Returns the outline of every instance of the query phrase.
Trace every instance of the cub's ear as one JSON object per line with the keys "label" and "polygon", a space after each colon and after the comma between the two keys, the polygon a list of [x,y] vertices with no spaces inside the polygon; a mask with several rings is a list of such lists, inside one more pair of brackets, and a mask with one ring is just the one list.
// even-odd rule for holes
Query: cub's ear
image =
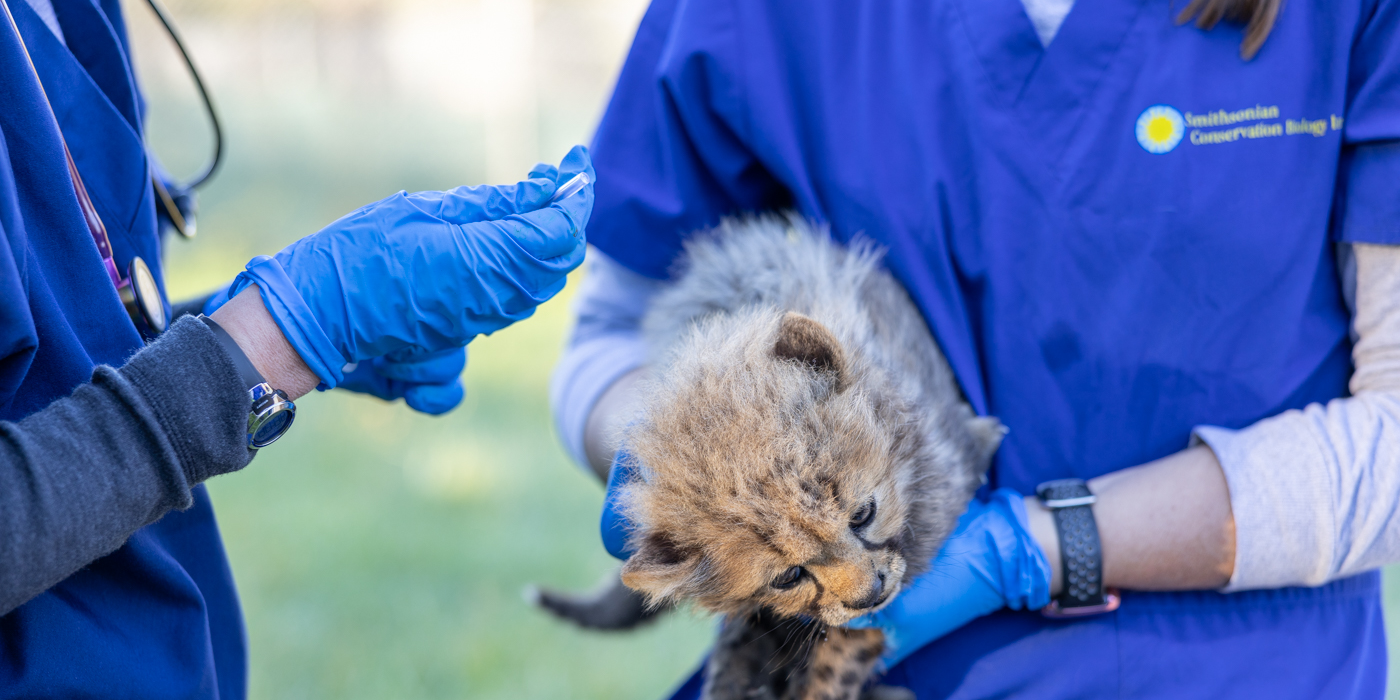
{"label": "cub's ear", "polygon": [[847,382],[847,371],[844,353],[837,338],[822,324],[800,313],[787,312],[781,320],[773,351],[776,358],[804,363],[819,373],[830,375],[834,381],[834,391],[838,393],[845,389]]}
{"label": "cub's ear", "polygon": [[974,467],[978,475],[985,481],[985,473],[991,465],[992,458],[1009,429],[1002,424],[997,418],[990,416],[973,416],[967,422],[967,427],[977,446],[977,463]]}
{"label": "cub's ear", "polygon": [[701,557],[700,553],[682,548],[663,532],[651,532],[644,536],[636,550],[621,568],[621,580],[627,587],[645,594],[651,603],[655,605],[676,598],[695,583]]}

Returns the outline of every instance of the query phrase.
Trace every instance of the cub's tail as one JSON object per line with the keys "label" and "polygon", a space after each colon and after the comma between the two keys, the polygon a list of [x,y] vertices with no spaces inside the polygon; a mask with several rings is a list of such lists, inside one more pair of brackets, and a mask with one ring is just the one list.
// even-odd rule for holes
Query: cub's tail
{"label": "cub's tail", "polygon": [[588,629],[608,631],[621,631],[630,630],[655,619],[669,609],[648,607],[643,596],[622,584],[618,571],[612,571],[595,590],[584,593],[570,593],[538,588],[533,586],[527,588],[524,593],[526,599],[554,616]]}

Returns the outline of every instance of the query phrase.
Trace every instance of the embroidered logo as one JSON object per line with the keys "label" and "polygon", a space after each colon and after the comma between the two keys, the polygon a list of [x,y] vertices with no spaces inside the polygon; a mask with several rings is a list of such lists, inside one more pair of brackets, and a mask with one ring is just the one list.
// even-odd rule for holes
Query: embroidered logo
{"label": "embroidered logo", "polygon": [[1154,154],[1165,154],[1177,147],[1182,140],[1185,133],[1186,122],[1180,111],[1168,105],[1156,105],[1146,109],[1138,118],[1136,124],[1136,137],[1140,145],[1148,152]]}

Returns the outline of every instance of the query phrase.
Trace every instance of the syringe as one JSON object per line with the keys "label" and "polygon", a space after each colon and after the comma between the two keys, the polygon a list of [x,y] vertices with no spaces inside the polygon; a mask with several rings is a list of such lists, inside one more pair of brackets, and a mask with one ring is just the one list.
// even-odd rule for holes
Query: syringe
{"label": "syringe", "polygon": [[585,172],[581,172],[559,187],[546,206],[552,205],[570,197],[578,193],[591,183],[592,179]]}

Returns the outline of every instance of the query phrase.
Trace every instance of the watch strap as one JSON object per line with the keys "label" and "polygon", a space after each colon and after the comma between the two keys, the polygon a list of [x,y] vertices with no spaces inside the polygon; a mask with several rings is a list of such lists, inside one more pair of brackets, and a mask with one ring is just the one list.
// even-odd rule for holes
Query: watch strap
{"label": "watch strap", "polygon": [[1059,537],[1063,580],[1060,594],[1055,597],[1046,613],[1052,616],[1071,616],[1116,610],[1118,598],[1103,586],[1101,541],[1092,509],[1095,497],[1085,481],[1077,479],[1064,479],[1041,484],[1036,491],[1042,505],[1051,510]]}
{"label": "watch strap", "polygon": [[201,314],[197,317],[211,330],[232,361],[246,390],[250,390],[267,381],[253,365],[243,350],[226,331],[217,323],[207,316]]}

